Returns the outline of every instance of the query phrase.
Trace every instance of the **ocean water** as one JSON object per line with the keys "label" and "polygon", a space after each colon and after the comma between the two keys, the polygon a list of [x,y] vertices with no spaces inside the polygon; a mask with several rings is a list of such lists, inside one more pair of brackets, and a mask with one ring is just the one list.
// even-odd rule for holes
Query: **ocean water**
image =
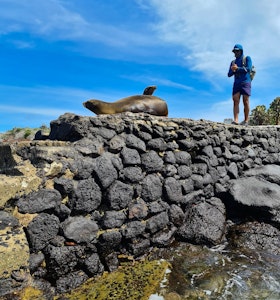
{"label": "ocean water", "polygon": [[228,249],[226,244],[211,248],[186,244],[181,245],[161,252],[162,257],[171,263],[171,272],[167,274],[165,282],[159,289],[158,293],[150,296],[150,300],[211,299],[219,299],[246,300],[257,299],[280,300],[280,256],[266,252],[247,249]]}

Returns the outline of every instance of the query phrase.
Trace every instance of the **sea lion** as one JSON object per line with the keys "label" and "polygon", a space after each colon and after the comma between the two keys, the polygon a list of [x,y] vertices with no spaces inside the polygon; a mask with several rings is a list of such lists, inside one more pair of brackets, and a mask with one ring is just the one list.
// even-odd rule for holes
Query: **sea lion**
{"label": "sea lion", "polygon": [[[100,100],[92,99],[87,101],[83,103],[83,106],[98,115],[101,114],[114,114],[126,112],[141,113],[147,113],[152,115],[161,116],[168,116],[168,108],[166,102],[162,99],[158,97],[150,95],[144,95],[137,95],[126,97],[114,102],[105,102]],[[152,89],[152,93],[153,91],[156,89]],[[146,88],[143,92],[145,93]]]}

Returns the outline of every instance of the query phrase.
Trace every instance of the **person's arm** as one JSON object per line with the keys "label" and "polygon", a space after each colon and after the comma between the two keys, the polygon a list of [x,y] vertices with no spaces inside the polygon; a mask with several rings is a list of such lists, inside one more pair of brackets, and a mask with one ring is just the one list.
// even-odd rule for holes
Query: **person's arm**
{"label": "person's arm", "polygon": [[232,69],[232,66],[234,62],[233,60],[230,65],[228,73],[228,77],[230,77],[234,75],[234,73]]}

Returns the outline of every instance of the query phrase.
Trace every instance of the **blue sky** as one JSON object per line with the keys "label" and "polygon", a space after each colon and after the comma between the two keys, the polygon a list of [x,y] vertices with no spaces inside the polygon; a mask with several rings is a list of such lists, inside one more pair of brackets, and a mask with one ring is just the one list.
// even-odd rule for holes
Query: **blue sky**
{"label": "blue sky", "polygon": [[227,78],[228,67],[233,57],[232,48],[235,43],[243,44],[245,55],[250,55],[257,70],[256,76],[252,84],[251,108],[261,105],[269,106],[272,101],[280,95],[279,83],[280,71],[280,0],[237,0],[233,1],[227,0],[55,0],[0,0],[0,133],[15,127],[36,127],[47,125],[65,112],[88,116],[94,114],[82,106],[82,102],[92,98],[110,102],[130,95],[141,94],[147,85],[157,85],[155,95],[166,100],[169,108],[169,117],[199,119],[219,121],[232,117],[232,106],[231,93],[233,78]]}

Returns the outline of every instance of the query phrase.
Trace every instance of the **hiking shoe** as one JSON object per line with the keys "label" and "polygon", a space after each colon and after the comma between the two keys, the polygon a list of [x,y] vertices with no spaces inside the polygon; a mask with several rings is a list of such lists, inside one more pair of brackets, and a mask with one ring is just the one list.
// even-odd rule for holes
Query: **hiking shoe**
{"label": "hiking shoe", "polygon": [[240,124],[240,125],[247,126],[248,126],[248,122],[244,121],[243,120]]}
{"label": "hiking shoe", "polygon": [[240,125],[236,122],[234,121],[233,120],[231,124],[234,125]]}

